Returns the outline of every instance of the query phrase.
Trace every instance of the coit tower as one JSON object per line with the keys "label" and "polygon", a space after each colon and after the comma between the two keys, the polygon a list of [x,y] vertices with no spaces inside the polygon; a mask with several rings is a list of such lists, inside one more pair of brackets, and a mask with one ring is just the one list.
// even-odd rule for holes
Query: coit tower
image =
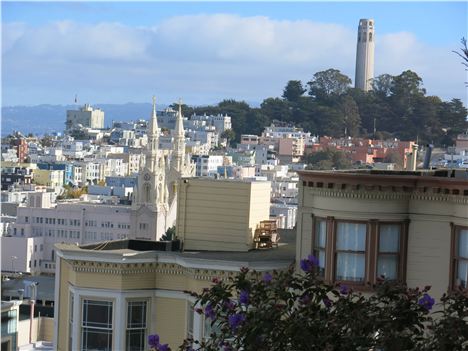
{"label": "coit tower", "polygon": [[374,76],[374,49],[375,45],[374,24],[374,19],[360,19],[359,23],[358,32],[355,79],[355,87],[365,91],[372,90],[372,80]]}

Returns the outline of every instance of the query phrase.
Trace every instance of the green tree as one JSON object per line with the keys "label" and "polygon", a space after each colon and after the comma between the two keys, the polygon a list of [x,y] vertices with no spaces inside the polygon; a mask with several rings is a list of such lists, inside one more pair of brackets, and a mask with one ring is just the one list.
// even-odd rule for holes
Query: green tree
{"label": "green tree", "polygon": [[358,106],[352,96],[348,95],[344,95],[341,99],[340,104],[340,108],[343,115],[344,128],[345,132],[344,131],[345,136],[351,136],[355,137],[359,134],[360,124],[361,120]]}
{"label": "green tree", "polygon": [[[182,115],[186,117],[189,117],[193,115],[195,111],[195,109],[194,108],[182,103],[181,106]],[[176,111],[180,110],[179,109],[179,103],[177,102],[172,103],[174,104],[169,105],[169,107]]]}
{"label": "green tree", "polygon": [[328,169],[347,169],[352,168],[352,162],[343,151],[338,150],[330,148],[322,151],[318,151],[310,154],[304,157],[303,160],[307,165],[307,169],[325,170]]}
{"label": "green tree", "polygon": [[173,226],[167,229],[165,234],[161,237],[160,241],[170,241],[175,239],[176,235],[176,228],[177,227]]}
{"label": "green tree", "polygon": [[46,147],[51,147],[53,144],[53,138],[47,134],[45,134],[43,138],[40,139],[40,142],[41,146]]}
{"label": "green tree", "polygon": [[243,101],[238,101],[230,99],[221,101],[218,105],[218,109],[221,113],[225,113],[231,116],[232,128],[234,131],[236,136],[235,140],[238,141],[240,140],[240,134],[248,134],[249,132],[247,125],[247,115],[251,109],[247,103]]}
{"label": "green tree", "polygon": [[456,51],[452,51],[462,58],[462,64],[468,67],[468,51],[467,42],[466,38],[463,37],[461,40],[462,48],[461,46],[460,52]]}
{"label": "green tree", "polygon": [[287,84],[283,92],[283,93],[282,97],[288,101],[290,102],[297,103],[300,98],[306,91],[302,85],[301,81],[295,80],[290,80]]}
{"label": "green tree", "polygon": [[233,129],[227,129],[221,134],[221,138],[223,138],[227,140],[226,145],[229,146],[231,141],[235,140],[236,135]]}
{"label": "green tree", "polygon": [[380,97],[384,97],[382,98],[388,97],[391,95],[392,89],[394,82],[394,77],[388,74],[383,74],[379,76],[378,76],[372,80],[372,92],[379,96]]}
{"label": "green tree", "polygon": [[328,69],[328,70],[315,73],[311,81],[308,82],[309,88],[309,95],[321,101],[327,101],[334,97],[342,95],[346,93],[350,87],[352,81],[349,77],[343,74],[339,70],[333,69]]}
{"label": "green tree", "polygon": [[260,108],[262,113],[267,116],[271,120],[288,121],[292,121],[292,110],[289,105],[285,100],[278,98],[266,98],[261,104]]}

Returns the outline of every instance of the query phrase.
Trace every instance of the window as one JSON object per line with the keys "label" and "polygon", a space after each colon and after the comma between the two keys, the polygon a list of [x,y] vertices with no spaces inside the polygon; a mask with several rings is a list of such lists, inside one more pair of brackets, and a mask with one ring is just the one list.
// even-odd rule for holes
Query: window
{"label": "window", "polygon": [[144,351],[145,349],[146,334],[147,316],[146,318],[147,310],[147,301],[129,301],[127,305],[127,319],[126,342],[126,351]]}
{"label": "window", "polygon": [[379,240],[378,251],[377,272],[377,276],[386,279],[394,280],[398,278],[400,243],[400,239],[401,225],[397,224],[383,224],[379,226]]}
{"label": "window", "polygon": [[391,280],[405,281],[406,253],[408,222],[382,222],[378,220],[358,221],[337,220],[332,217],[323,218],[314,217],[313,224],[312,247],[313,255],[319,259],[319,274],[328,282],[332,283],[337,281],[352,285],[376,284],[380,278]]}
{"label": "window", "polygon": [[113,315],[112,316],[113,310],[112,302],[108,301],[100,301],[88,300],[84,299],[83,302],[81,350],[86,351],[97,350],[112,351],[112,329],[113,325],[112,321]]}
{"label": "window", "polygon": [[326,252],[326,242],[327,228],[327,224],[325,219],[316,219],[315,224],[314,240],[314,244],[313,255],[319,259],[319,274],[323,277],[325,272]]}
{"label": "window", "polygon": [[146,230],[147,228],[147,223],[140,223],[139,226],[140,230]]}
{"label": "window", "polygon": [[73,293],[70,293],[69,298],[69,331],[68,329],[69,337],[69,350],[73,350],[73,323],[74,317],[73,313],[74,313],[73,309],[74,303],[74,297]]}
{"label": "window", "polygon": [[362,223],[350,223],[340,222],[337,224],[336,243],[336,262],[335,279],[342,281],[363,282],[365,277],[365,265],[366,243],[366,224]]}
{"label": "window", "polygon": [[452,288],[459,288],[457,287],[468,288],[468,227],[459,227],[453,226],[452,247]]}
{"label": "window", "polygon": [[194,304],[188,301],[187,304],[187,338],[193,338],[194,326]]}
{"label": "window", "polygon": [[372,42],[373,37],[372,39],[372,33],[369,33],[369,42]]}

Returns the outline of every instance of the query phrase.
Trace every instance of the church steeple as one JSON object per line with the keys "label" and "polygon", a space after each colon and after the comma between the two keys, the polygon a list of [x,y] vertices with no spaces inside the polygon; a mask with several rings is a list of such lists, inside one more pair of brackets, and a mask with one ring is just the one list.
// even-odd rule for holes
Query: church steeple
{"label": "church steeple", "polygon": [[185,152],[185,133],[183,125],[182,108],[182,101],[183,100],[179,99],[179,108],[176,119],[176,123],[174,133],[174,151],[173,149],[175,165],[176,170],[180,172],[183,168]]}
{"label": "church steeple", "polygon": [[148,126],[148,142],[146,150],[146,154],[147,164],[148,168],[154,173],[158,165],[158,159],[159,137],[159,130],[157,121],[156,108],[156,99],[153,95],[153,107],[152,114],[150,122]]}

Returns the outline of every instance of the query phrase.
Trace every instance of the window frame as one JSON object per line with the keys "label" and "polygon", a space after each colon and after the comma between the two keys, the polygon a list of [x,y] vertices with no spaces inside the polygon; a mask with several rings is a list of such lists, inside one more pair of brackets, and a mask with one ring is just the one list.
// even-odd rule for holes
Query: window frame
{"label": "window frame", "polygon": [[[91,329],[96,330],[109,330],[111,334],[110,340],[111,342],[110,349],[115,346],[115,341],[116,343],[114,331],[116,314],[116,303],[115,299],[109,299],[101,298],[94,296],[80,296],[80,315],[79,326],[80,330],[79,337],[79,350],[86,350],[83,345],[84,339],[84,335],[85,329],[87,330]],[[85,301],[100,302],[110,303],[112,310],[111,321],[111,325],[110,329],[106,328],[87,326],[84,325],[84,317]]]}
{"label": "window frame", "polygon": [[[380,253],[380,226],[385,225],[400,225],[399,249],[398,253],[389,253],[389,255],[397,255],[398,259],[397,276],[396,281],[402,282],[406,282],[407,254],[409,219],[397,220],[389,220],[367,219],[369,220],[337,219],[332,216],[325,217],[312,215],[312,225],[311,252],[315,255],[317,251],[316,244],[316,228],[318,220],[326,220],[325,265],[325,271],[322,277],[318,277],[329,283],[341,283],[351,286],[357,290],[371,290],[371,287],[379,282],[381,278],[377,276],[377,267],[379,255],[384,255],[387,253]],[[364,253],[365,257],[365,267],[364,278],[362,282],[336,279],[337,255],[340,252],[356,252],[354,251],[345,251],[336,249],[338,223],[353,223],[366,224],[366,237],[365,241],[366,245]]]}
{"label": "window frame", "polygon": [[[144,330],[144,334],[143,343],[144,341],[143,350],[145,350],[148,348],[147,342],[148,332],[148,328],[150,323],[149,316],[151,311],[150,308],[150,303],[149,299],[143,298],[127,298],[125,301],[125,350],[128,350],[128,332],[134,330]],[[145,303],[145,323],[144,327],[129,327],[128,319],[129,317],[128,313],[129,311],[130,303]]]}
{"label": "window frame", "polygon": [[[376,248],[375,273],[376,280],[380,279],[382,278],[377,276],[378,261],[379,255],[388,256],[397,256],[397,275],[396,279],[391,279],[397,281],[406,281],[406,268],[405,264],[406,256],[406,247],[407,237],[405,229],[405,223],[403,222],[381,221],[377,221],[376,242]],[[397,253],[383,252],[380,251],[380,227],[383,225],[398,225],[400,228],[399,234],[398,251]]]}
{"label": "window frame", "polygon": [[[363,286],[368,279],[369,273],[369,244],[370,230],[368,221],[356,220],[348,220],[340,219],[334,221],[333,226],[333,233],[332,249],[333,251],[331,256],[333,260],[332,278],[334,282],[338,282],[343,283],[347,285],[358,286]],[[366,225],[365,240],[365,247],[364,251],[344,250],[337,250],[338,225],[339,223],[362,224]],[[336,279],[336,269],[338,265],[337,263],[338,257],[338,253],[364,254],[364,272],[363,281],[359,282],[350,280],[340,280]]]}
{"label": "window frame", "polygon": [[[458,255],[460,232],[463,230],[468,230],[468,226],[458,225],[450,222],[451,230],[451,253],[449,279],[450,279],[449,284],[449,290],[453,291],[458,289],[460,286],[456,283],[458,272],[458,263],[461,259],[468,262],[468,258],[461,258]],[[466,288],[464,289],[468,288],[468,283]]]}

